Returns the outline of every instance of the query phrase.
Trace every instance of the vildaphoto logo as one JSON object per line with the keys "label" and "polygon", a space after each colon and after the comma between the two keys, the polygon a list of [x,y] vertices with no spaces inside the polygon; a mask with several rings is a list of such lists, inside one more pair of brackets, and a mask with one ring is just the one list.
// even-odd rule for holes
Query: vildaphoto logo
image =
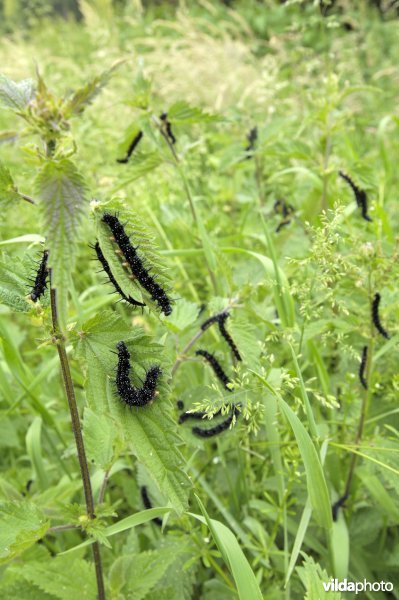
{"label": "vildaphoto logo", "polygon": [[355,592],[355,594],[365,591],[386,591],[391,592],[393,589],[393,584],[390,582],[386,582],[382,581],[378,582],[370,582],[365,579],[362,581],[349,581],[345,578],[344,580],[340,581],[340,580],[331,578],[330,582],[322,582],[325,592],[334,591],[342,591]]}

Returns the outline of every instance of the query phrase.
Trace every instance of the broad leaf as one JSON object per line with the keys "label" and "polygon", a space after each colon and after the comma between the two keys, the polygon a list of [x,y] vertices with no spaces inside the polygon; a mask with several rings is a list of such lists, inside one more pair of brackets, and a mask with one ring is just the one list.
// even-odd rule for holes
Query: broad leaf
{"label": "broad leaf", "polygon": [[83,428],[86,452],[89,461],[94,463],[104,470],[111,468],[114,458],[114,449],[116,445],[118,436],[118,430],[116,424],[107,414],[103,413],[98,414],[87,407],[84,412]]}
{"label": "broad leaf", "polygon": [[25,501],[16,502],[0,502],[0,563],[6,562],[21,554],[25,550],[34,544],[43,537],[49,526],[49,524],[44,516],[33,503]]}
{"label": "broad leaf", "polygon": [[0,303],[9,306],[14,312],[28,312],[31,307],[25,298],[29,292],[29,285],[26,278],[26,274],[22,264],[18,259],[11,260],[6,258],[5,262],[0,262]]}
{"label": "broad leaf", "polygon": [[4,205],[7,206],[20,199],[20,196],[12,178],[9,170],[0,161],[0,205]]}
{"label": "broad leaf", "polygon": [[52,595],[60,600],[69,600],[72,598],[79,598],[79,600],[95,600],[97,596],[94,568],[93,565],[81,559],[67,556],[60,556],[44,562],[34,561],[25,563],[21,568],[20,572],[21,576],[38,587],[46,593]]}
{"label": "broad leaf", "polygon": [[67,118],[72,115],[82,113],[87,106],[92,102],[109,80],[113,72],[123,61],[117,61],[111,68],[96,76],[89,81],[82,87],[75,91],[72,96],[65,101],[64,113]]}
{"label": "broad leaf", "polygon": [[22,80],[18,83],[11,80],[3,75],[0,75],[0,104],[8,108],[18,111],[22,111],[34,96],[35,86],[34,82],[30,79]]}
{"label": "broad leaf", "polygon": [[204,111],[200,108],[189,105],[186,101],[178,101],[169,108],[168,113],[168,120],[173,124],[190,124],[202,122],[206,122],[220,120],[219,116],[208,113]]}
{"label": "broad leaf", "polygon": [[57,290],[60,317],[66,314],[67,294],[70,286],[71,276],[74,267],[79,227],[82,218],[85,201],[85,185],[74,164],[66,158],[58,161],[50,161],[45,164],[37,178],[36,185],[41,202],[41,209],[43,224],[43,232],[46,238],[46,242],[49,253],[48,265],[52,272],[52,287]]}

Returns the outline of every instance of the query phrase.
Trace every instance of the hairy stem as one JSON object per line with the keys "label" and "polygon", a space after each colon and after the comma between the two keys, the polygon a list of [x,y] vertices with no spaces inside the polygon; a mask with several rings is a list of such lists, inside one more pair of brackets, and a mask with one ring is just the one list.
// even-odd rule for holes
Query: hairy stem
{"label": "hairy stem", "polygon": [[[81,426],[71,374],[64,341],[59,325],[56,297],[56,290],[51,288],[50,294],[53,331],[55,337],[57,341],[57,349],[60,361],[63,380],[65,388],[71,419],[72,427],[75,439],[84,491],[87,514],[90,520],[95,518],[94,507],[94,503],[88,466],[84,445]],[[105,600],[105,593],[100,552],[98,541],[92,544],[96,575],[98,595],[99,600]]]}

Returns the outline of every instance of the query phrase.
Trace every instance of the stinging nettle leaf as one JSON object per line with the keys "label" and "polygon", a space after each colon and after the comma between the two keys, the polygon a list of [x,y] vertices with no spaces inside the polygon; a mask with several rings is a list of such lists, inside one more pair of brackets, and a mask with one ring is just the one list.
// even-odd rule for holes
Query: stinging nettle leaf
{"label": "stinging nettle leaf", "polygon": [[208,113],[204,111],[200,108],[189,105],[186,101],[178,101],[171,106],[168,111],[168,120],[173,124],[191,124],[203,122],[207,122],[220,120],[219,116]]}
{"label": "stinging nettle leaf", "polygon": [[[43,229],[49,254],[48,265],[52,272],[52,287],[56,289],[59,303],[66,309],[66,300],[75,261],[78,233],[84,210],[86,189],[82,178],[78,172],[76,167],[69,159],[62,159],[58,161],[50,161],[45,164],[38,176],[36,182],[37,191],[41,201],[40,206],[42,215]],[[67,310],[60,310],[60,315],[65,315]]]}
{"label": "stinging nettle leaf", "polygon": [[49,526],[49,524],[44,515],[33,503],[25,501],[16,502],[0,502],[0,564],[8,561],[19,555],[25,550],[34,544],[43,537]]}
{"label": "stinging nettle leaf", "polygon": [[16,201],[20,199],[20,195],[10,173],[9,169],[3,165],[0,161],[0,205],[3,204],[7,206]]}
{"label": "stinging nettle leaf", "polygon": [[29,79],[22,80],[19,82],[15,82],[5,76],[0,74],[0,103],[5,107],[18,111],[23,110],[33,97],[35,90],[35,85],[33,80]]}

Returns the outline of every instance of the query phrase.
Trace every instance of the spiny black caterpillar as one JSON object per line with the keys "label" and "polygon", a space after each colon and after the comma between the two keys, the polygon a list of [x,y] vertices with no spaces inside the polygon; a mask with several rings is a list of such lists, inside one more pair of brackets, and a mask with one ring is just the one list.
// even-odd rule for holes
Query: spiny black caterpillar
{"label": "spiny black caterpillar", "polygon": [[131,407],[135,406],[140,407],[144,406],[150,402],[154,397],[156,392],[156,386],[159,378],[162,372],[159,366],[153,366],[147,371],[145,380],[143,384],[142,388],[137,388],[132,385],[129,375],[131,367],[130,364],[130,354],[125,343],[121,341],[116,346],[118,357],[118,361],[115,384],[119,396],[127,405]]}
{"label": "spiny black caterpillar", "polygon": [[226,328],[225,323],[230,314],[227,310],[212,316],[202,323],[201,330],[204,331],[208,329],[212,324],[217,323],[221,334],[230,347],[235,357],[239,361],[243,360],[242,359],[237,347],[231,336],[228,332]]}
{"label": "spiny black caterpillar", "polygon": [[106,259],[101,249],[100,245],[97,240],[95,245],[91,246],[95,251],[98,259],[102,266],[104,271],[108,276],[109,280],[114,287],[116,291],[121,297],[125,301],[134,306],[139,306],[143,307],[146,306],[145,303],[140,302],[125,294],[121,288],[116,280]]}
{"label": "spiny black caterpillar", "polygon": [[160,120],[163,122],[165,129],[165,135],[169,142],[174,145],[176,143],[176,139],[172,131],[171,124],[167,117],[167,113],[163,112],[160,116]]}
{"label": "spiny black caterpillar", "polygon": [[355,196],[356,202],[359,208],[361,208],[361,212],[362,218],[372,223],[372,218],[368,214],[368,204],[366,192],[358,187],[348,175],[341,171],[339,171],[339,175],[347,182],[353,191]]}
{"label": "spiny black caterpillar", "polygon": [[234,404],[230,413],[226,419],[222,421],[218,424],[213,427],[204,429],[199,427],[193,427],[191,431],[195,435],[199,437],[207,438],[212,437],[218,435],[229,428],[234,418],[238,418],[239,412],[238,408]]}
{"label": "spiny black caterpillar", "polygon": [[340,508],[345,508],[344,504],[348,497],[348,494],[345,494],[335,502],[332,506],[332,517],[334,522],[336,522],[338,518],[338,512]]}
{"label": "spiny black caterpillar", "polygon": [[375,327],[382,336],[387,339],[390,339],[390,336],[381,323],[379,315],[379,306],[381,299],[380,293],[376,293],[373,300],[372,307],[372,320]]}
{"label": "spiny black caterpillar", "polygon": [[218,323],[219,329],[222,336],[228,344],[235,357],[240,362],[242,359],[237,347],[231,336],[226,329],[225,324],[226,321],[229,316],[229,312],[224,312],[219,316]]}
{"label": "spiny black caterpillar", "polygon": [[288,203],[283,199],[277,199],[274,204],[274,210],[276,214],[280,214],[283,216],[283,220],[279,224],[276,229],[276,233],[279,233],[283,228],[291,223],[291,216],[295,211],[294,207]]}
{"label": "spiny black caterpillar", "polygon": [[368,347],[364,345],[362,352],[362,356],[359,368],[359,378],[362,385],[366,391],[368,388],[367,381],[365,376],[367,361]]}
{"label": "spiny black caterpillar", "polygon": [[[254,151],[256,142],[258,137],[258,131],[256,126],[251,129],[250,130],[246,137],[247,137],[248,144],[245,150],[247,153],[251,153]],[[249,159],[253,156],[249,155],[245,158]]]}
{"label": "spiny black caterpillar", "polygon": [[39,264],[37,272],[35,277],[33,281],[33,287],[30,295],[33,302],[37,302],[37,301],[44,293],[47,287],[47,279],[49,271],[47,267],[48,255],[48,251],[44,250],[42,258]]}
{"label": "spiny black caterpillar", "polygon": [[172,310],[171,302],[163,288],[156,282],[154,277],[150,275],[150,271],[144,265],[142,260],[137,252],[137,247],[133,247],[128,236],[119,220],[116,216],[106,212],[102,217],[102,221],[108,225],[120,250],[125,258],[133,276],[149,294],[151,298],[159,307],[161,311],[167,316],[171,314]]}
{"label": "spiny black caterpillar", "polygon": [[180,410],[184,410],[184,402],[180,400],[179,399],[176,403],[177,409]]}
{"label": "spiny black caterpillar", "polygon": [[214,355],[203,349],[196,350],[196,355],[201,356],[209,363],[218,379],[222,382],[225,388],[230,392],[233,391],[227,386],[230,382],[229,378],[228,378],[220,364]]}
{"label": "spiny black caterpillar", "polygon": [[[193,413],[189,412],[183,412],[179,417],[179,418],[178,424],[182,424],[186,421],[191,419],[194,420],[200,420],[204,419],[207,415],[207,413],[205,412],[197,412]],[[214,418],[220,415],[221,411],[222,410],[218,410],[213,416],[212,418]]]}
{"label": "spiny black caterpillar", "polygon": [[[146,486],[141,486],[140,491],[143,504],[146,509],[150,509],[153,508],[152,504],[149,498],[147,488]],[[162,521],[159,517],[155,517],[152,519],[157,525],[162,526]]]}
{"label": "spiny black caterpillar", "polygon": [[128,149],[125,157],[121,159],[117,159],[118,164],[119,163],[124,164],[128,163],[129,160],[132,154],[137,146],[141,140],[143,136],[143,132],[139,131],[133,139]]}

